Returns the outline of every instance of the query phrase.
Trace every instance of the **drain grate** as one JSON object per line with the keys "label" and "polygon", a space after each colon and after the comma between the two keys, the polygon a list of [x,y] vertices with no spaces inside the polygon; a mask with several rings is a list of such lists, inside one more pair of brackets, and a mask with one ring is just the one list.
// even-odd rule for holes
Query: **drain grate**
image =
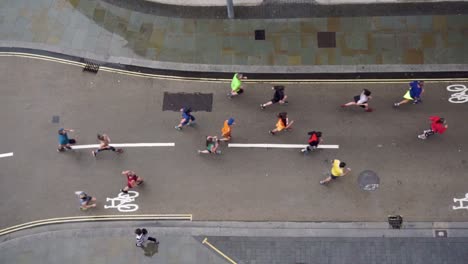
{"label": "drain grate", "polygon": [[85,61],[86,64],[84,68],[83,67],[83,71],[85,71],[93,73],[97,73],[99,69],[100,66],[98,64],[87,61]]}
{"label": "drain grate", "polygon": [[318,48],[336,48],[336,33],[334,32],[318,32],[317,34],[317,38]]}
{"label": "drain grate", "polygon": [[255,40],[265,40],[265,30],[255,30]]}

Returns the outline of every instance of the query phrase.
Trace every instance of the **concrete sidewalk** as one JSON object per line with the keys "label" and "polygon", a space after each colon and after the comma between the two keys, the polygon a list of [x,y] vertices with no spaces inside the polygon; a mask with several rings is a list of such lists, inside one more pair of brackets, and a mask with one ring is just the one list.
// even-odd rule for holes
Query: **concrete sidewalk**
{"label": "concrete sidewalk", "polygon": [[[400,230],[393,230],[385,223],[282,223],[256,222],[139,222],[122,222],[65,224],[46,226],[21,231],[2,237],[0,244],[0,263],[7,263],[115,263],[178,263],[182,264],[247,263],[266,264],[283,263],[361,263],[374,264],[391,263],[436,264],[443,263],[452,264],[465,263],[468,258],[468,236],[466,224],[422,223],[412,223]],[[149,242],[144,250],[136,247],[133,231],[138,227],[146,227],[151,235],[157,238],[161,243],[157,246]],[[449,237],[438,238],[434,237],[434,231],[442,229]],[[216,248],[234,262],[229,261],[212,248]],[[210,245],[202,242],[206,238]]]}
{"label": "concrete sidewalk", "polygon": [[[304,19],[260,19],[238,20],[216,19],[190,19],[156,16],[150,12],[133,11],[104,1],[92,0],[20,0],[16,1],[1,1],[0,6],[0,47],[22,47],[52,51],[108,62],[177,70],[231,72],[235,71],[252,72],[357,72],[372,71],[377,72],[396,71],[403,72],[426,71],[466,71],[468,59],[467,44],[468,14],[442,15],[329,17],[320,17]],[[265,40],[255,40],[256,30],[263,30]]]}

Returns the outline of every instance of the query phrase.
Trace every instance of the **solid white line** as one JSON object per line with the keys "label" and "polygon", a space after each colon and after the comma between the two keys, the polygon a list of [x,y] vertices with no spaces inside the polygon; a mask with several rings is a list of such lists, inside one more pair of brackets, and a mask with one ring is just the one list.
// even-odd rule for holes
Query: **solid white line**
{"label": "solid white line", "polygon": [[[120,144],[110,144],[110,146],[117,147],[171,147],[175,146],[175,143],[122,143]],[[73,144],[72,149],[84,149],[99,148],[100,145],[98,144],[93,144],[89,145],[74,145]]]}
{"label": "solid white line", "polygon": [[[244,144],[234,143],[230,143],[229,142],[228,147],[249,148],[304,148],[309,145],[299,144]],[[318,148],[325,149],[338,149],[340,145],[318,145]]]}
{"label": "solid white line", "polygon": [[0,154],[0,158],[9,157],[13,156],[13,154],[15,153],[12,152],[8,153]]}

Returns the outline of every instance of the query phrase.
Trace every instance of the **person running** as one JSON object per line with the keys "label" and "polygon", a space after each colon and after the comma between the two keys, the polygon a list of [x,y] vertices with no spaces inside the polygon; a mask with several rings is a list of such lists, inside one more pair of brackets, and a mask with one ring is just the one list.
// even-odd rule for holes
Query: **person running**
{"label": "person running", "polygon": [[96,150],[91,152],[94,157],[96,157],[97,153],[101,151],[110,150],[117,153],[122,153],[123,151],[123,149],[116,149],[116,148],[109,145],[111,141],[110,140],[109,136],[105,134],[97,134],[97,138],[100,142],[100,147]]}
{"label": "person running", "polygon": [[155,244],[159,244],[159,243],[156,238],[155,238],[148,236],[148,232],[145,228],[139,229],[141,228],[137,228],[135,231],[136,237],[136,246],[139,247],[144,247],[144,243],[148,240],[154,242]]}
{"label": "person running", "polygon": [[436,134],[434,133],[442,134],[445,132],[448,127],[448,125],[446,123],[445,119],[438,116],[432,116],[428,119],[432,122],[431,123],[430,129],[426,130],[424,130],[422,134],[418,135],[418,138],[423,139],[423,140],[430,136]]}
{"label": "person running", "polygon": [[58,131],[58,136],[59,146],[57,150],[58,152],[62,152],[66,150],[66,149],[71,150],[73,150],[72,149],[71,145],[76,143],[77,142],[73,139],[69,139],[67,133],[70,132],[75,132],[73,131],[75,130],[71,129],[60,128]]}
{"label": "person running", "polygon": [[289,130],[294,122],[295,121],[289,121],[287,114],[287,112],[282,112],[278,114],[277,113],[278,120],[276,124],[276,128],[268,132],[272,135],[274,135],[278,132],[285,130]]}
{"label": "person running", "polygon": [[329,183],[331,181],[343,176],[347,175],[351,170],[350,168],[343,169],[346,167],[346,163],[341,161],[337,159],[334,159],[332,163],[332,167],[330,176],[329,176],[325,179],[319,182],[322,185]]}
{"label": "person running", "polygon": [[243,93],[244,92],[242,82],[243,79],[247,79],[247,77],[240,73],[235,73],[231,83],[231,90],[228,94],[228,98],[232,98],[234,96],[238,96],[238,95]]}
{"label": "person running", "polygon": [[206,139],[206,149],[204,150],[198,150],[198,153],[201,154],[221,154],[221,152],[222,151],[218,150],[219,145],[219,141],[217,137],[215,136],[207,136]]}
{"label": "person running", "polygon": [[90,208],[92,208],[96,207],[96,198],[88,195],[85,192],[81,191],[76,191],[75,194],[79,197],[80,205],[80,210],[84,211]]}
{"label": "person running", "polygon": [[222,138],[218,140],[220,141],[230,141],[231,139],[232,125],[236,124],[234,118],[230,118],[227,120],[225,120],[223,126],[221,130],[222,136]]}
{"label": "person running", "polygon": [[143,178],[140,177],[135,174],[135,172],[128,170],[124,171],[122,171],[122,174],[126,176],[127,180],[127,186],[120,190],[123,193],[128,194],[128,190],[135,187],[136,186],[141,184],[144,182]]}
{"label": "person running", "polygon": [[413,81],[409,83],[410,87],[403,97],[403,100],[394,104],[394,107],[398,107],[403,104],[405,104],[413,100],[413,104],[416,104],[422,102],[421,97],[424,92],[424,81]]}
{"label": "person running", "polygon": [[195,117],[191,114],[192,110],[190,107],[183,107],[185,108],[181,108],[180,111],[182,114],[182,118],[179,124],[180,125],[175,126],[176,131],[177,130],[181,130],[184,126],[189,125],[193,125],[195,122]]}
{"label": "person running", "polygon": [[286,101],[287,97],[284,92],[285,88],[284,86],[273,86],[272,89],[274,90],[274,94],[272,100],[260,105],[260,107],[262,110],[266,108],[266,107],[279,102],[281,104],[287,104],[288,102]]}
{"label": "person running", "polygon": [[368,102],[371,98],[372,99],[370,90],[365,89],[360,93],[362,94],[354,96],[354,101],[349,102],[345,104],[341,105],[341,107],[347,107],[353,105],[359,106],[363,108],[367,112],[371,112],[374,110],[373,109],[369,107]]}
{"label": "person running", "polygon": [[308,142],[309,145],[305,148],[300,150],[303,153],[307,153],[311,151],[316,150],[319,144],[320,143],[324,140],[321,139],[322,133],[323,132],[317,131],[311,131],[307,133],[310,136]]}

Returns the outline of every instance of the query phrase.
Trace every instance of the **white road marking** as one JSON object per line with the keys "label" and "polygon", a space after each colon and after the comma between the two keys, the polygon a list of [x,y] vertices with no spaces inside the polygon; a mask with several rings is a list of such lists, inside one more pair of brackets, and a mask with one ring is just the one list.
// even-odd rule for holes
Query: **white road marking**
{"label": "white road marking", "polygon": [[[175,143],[127,143],[115,144],[111,143],[110,146],[117,147],[174,147],[175,145]],[[92,144],[88,145],[74,145],[73,144],[72,149],[88,149],[99,148],[100,145],[98,144]]]}
{"label": "white road marking", "polygon": [[455,85],[451,85],[447,86],[447,91],[452,92],[457,92],[453,94],[452,94],[448,101],[452,103],[464,103],[468,102],[468,96],[467,91],[468,93],[468,89],[465,85],[459,84],[453,84]]}
{"label": "white road marking", "polygon": [[104,209],[115,208],[120,212],[133,212],[139,209],[139,206],[136,204],[129,203],[135,201],[135,198],[139,196],[139,193],[135,191],[128,191],[128,193],[127,194],[120,192],[117,197],[113,198],[106,198],[106,202],[111,201],[111,205],[104,205]]}
{"label": "white road marking", "polygon": [[453,210],[464,209],[468,209],[468,193],[466,193],[464,198],[460,198],[460,199],[455,198],[453,199],[454,203],[458,203],[458,206],[452,206]]}
{"label": "white road marking", "polygon": [[0,154],[0,158],[9,157],[13,156],[14,153],[12,152],[8,153],[6,153]]}
{"label": "white road marking", "polygon": [[[304,148],[309,145],[301,144],[246,144],[234,143],[230,143],[229,142],[228,147],[247,148]],[[320,145],[319,143],[318,148],[325,149],[338,149],[340,145]]]}

